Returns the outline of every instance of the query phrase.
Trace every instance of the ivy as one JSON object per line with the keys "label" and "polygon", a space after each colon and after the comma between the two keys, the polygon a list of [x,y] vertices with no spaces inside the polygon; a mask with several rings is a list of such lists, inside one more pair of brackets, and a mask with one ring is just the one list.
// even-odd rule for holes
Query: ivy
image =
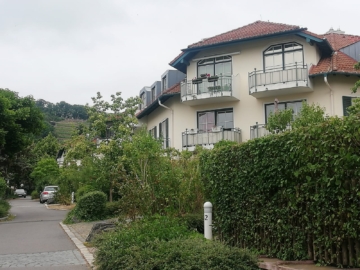
{"label": "ivy", "polygon": [[234,246],[258,250],[267,255],[286,260],[310,259],[323,264],[356,267],[360,267],[360,155],[360,114],[353,114],[342,119],[337,117],[323,118],[318,108],[319,121],[308,125],[300,122],[293,130],[249,141],[240,145],[226,145],[201,154],[200,163],[201,176],[205,185],[207,196],[214,206],[214,226],[221,239]]}

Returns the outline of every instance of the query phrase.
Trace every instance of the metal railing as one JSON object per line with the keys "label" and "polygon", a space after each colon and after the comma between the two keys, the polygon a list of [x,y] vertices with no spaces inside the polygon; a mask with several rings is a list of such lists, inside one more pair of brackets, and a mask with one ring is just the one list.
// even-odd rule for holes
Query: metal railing
{"label": "metal railing", "polygon": [[223,76],[219,75],[217,79],[212,77],[197,78],[196,80],[184,80],[181,84],[181,97],[188,96],[196,96],[205,93],[209,93],[210,95],[218,93],[227,92],[232,92],[232,76]]}
{"label": "metal railing", "polygon": [[[306,82],[306,85],[308,85],[308,70],[307,65],[302,65],[304,64],[299,65],[296,63],[292,66],[288,66],[284,69],[278,70],[257,70],[255,67],[254,71],[249,73],[249,88],[250,92],[257,92],[257,86],[264,86],[272,84],[282,83],[289,82],[296,82],[296,84],[301,81]],[[252,91],[250,90],[256,88]]]}
{"label": "metal railing", "polygon": [[215,131],[199,131],[196,129],[186,129],[186,131],[182,133],[182,144],[183,148],[192,147],[198,145],[212,145],[222,140],[228,140],[240,143],[242,141],[241,136],[241,129],[236,128],[223,129],[221,128]]}
{"label": "metal railing", "polygon": [[271,133],[266,129],[266,124],[258,124],[256,121],[256,124],[252,126],[250,126],[250,139],[253,139],[263,137]]}
{"label": "metal railing", "polygon": [[270,132],[270,131],[266,129],[266,124],[258,124],[256,121],[256,124],[252,126],[250,126],[250,139],[253,139],[263,137],[270,134],[276,134],[281,133],[286,130],[291,130],[291,125],[287,125],[285,130],[281,131],[282,130],[277,130]]}

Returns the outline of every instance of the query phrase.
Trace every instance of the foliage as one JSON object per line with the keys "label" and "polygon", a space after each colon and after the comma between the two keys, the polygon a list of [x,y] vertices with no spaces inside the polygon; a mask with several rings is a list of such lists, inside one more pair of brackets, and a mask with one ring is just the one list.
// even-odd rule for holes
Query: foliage
{"label": "foliage", "polygon": [[111,202],[108,202],[106,203],[105,216],[110,218],[112,217],[119,216],[121,211],[121,202],[119,201],[115,201]]}
{"label": "foliage", "polygon": [[214,207],[214,226],[220,238],[233,245],[253,249],[262,250],[268,255],[287,260],[309,259],[329,264],[358,267],[360,259],[360,211],[358,206],[360,202],[359,189],[360,173],[358,166],[360,159],[359,149],[360,145],[359,115],[351,115],[342,119],[336,117],[328,118],[318,124],[298,128],[282,134],[252,140],[237,146],[225,147],[209,152],[204,152],[201,157],[201,172],[208,196]]}
{"label": "foliage", "polygon": [[95,263],[98,269],[250,269],[258,269],[255,257],[247,252],[236,248],[229,248],[218,242],[214,241],[209,241],[200,238],[195,234],[187,230],[185,226],[176,219],[158,216],[150,219],[141,220],[128,224],[123,224],[115,231],[100,235],[95,244],[98,249]]}
{"label": "foliage", "polygon": [[79,222],[81,222],[81,220],[77,218],[76,209],[76,207],[74,208],[68,212],[63,222],[65,224],[73,224]]}
{"label": "foliage", "polygon": [[56,179],[59,175],[59,168],[57,163],[55,159],[53,158],[42,158],[37,164],[34,169],[32,173],[29,175],[35,180],[36,188],[37,190],[41,190],[44,186],[54,184],[56,183]]}
{"label": "foliage", "polygon": [[215,149],[225,146],[233,145],[237,145],[238,143],[234,141],[226,140],[222,140],[218,142],[214,145],[214,149]]}
{"label": "foliage", "polygon": [[45,115],[48,121],[58,121],[64,119],[81,119],[86,120],[88,117],[85,107],[86,106],[80,105],[73,105],[69,104],[64,101],[59,102],[55,104],[51,103],[42,99],[38,99],[40,100],[36,100],[36,105]]}
{"label": "foliage", "polygon": [[291,109],[284,109],[286,110],[282,110],[275,112],[277,113],[270,113],[266,127],[271,133],[277,133],[286,130],[287,126],[289,126],[293,118],[293,110]]}
{"label": "foliage", "polygon": [[32,200],[37,199],[39,199],[39,192],[36,190],[35,190],[31,192],[31,198]]}
{"label": "foliage", "polygon": [[353,115],[359,117],[360,115],[360,98],[357,98],[352,100],[352,105],[347,109],[349,114],[349,115]]}
{"label": "foliage", "polygon": [[5,178],[0,177],[0,200],[4,197],[7,187],[7,185],[4,179]]}
{"label": "foliage", "polygon": [[96,188],[90,185],[86,185],[81,187],[76,191],[76,193],[75,197],[77,201],[80,200],[81,197],[86,194],[90,192],[96,191]]}
{"label": "foliage", "polygon": [[97,220],[98,220],[104,217],[104,212],[105,212],[107,197],[105,196],[107,195],[102,192],[98,191],[94,191],[86,194],[80,198],[76,205],[75,210],[76,216],[82,220],[88,221]]}
{"label": "foliage", "polygon": [[304,100],[302,103],[302,107],[300,111],[297,116],[291,124],[292,129],[295,129],[300,127],[304,127],[312,125],[316,125],[324,121],[324,119],[325,109],[320,107],[320,106],[313,104],[307,104]]}
{"label": "foliage", "polygon": [[10,210],[10,205],[7,201],[3,200],[0,199],[0,218],[6,217],[8,214],[9,208]]}
{"label": "foliage", "polygon": [[[353,93],[356,93],[358,89],[360,86],[360,81],[359,79],[351,89]],[[360,62],[356,64],[355,63],[354,67],[357,71],[358,70],[360,69]]]}
{"label": "foliage", "polygon": [[39,158],[47,157],[50,158],[56,158],[57,155],[59,150],[60,150],[60,146],[57,139],[51,134],[49,134],[44,138],[37,142],[35,146],[33,151],[35,155]]}
{"label": "foliage", "polygon": [[180,217],[180,219],[184,221],[187,226],[188,229],[192,231],[195,231],[199,233],[204,234],[204,218],[203,213],[196,214],[192,214],[192,213],[190,214],[186,214]]}

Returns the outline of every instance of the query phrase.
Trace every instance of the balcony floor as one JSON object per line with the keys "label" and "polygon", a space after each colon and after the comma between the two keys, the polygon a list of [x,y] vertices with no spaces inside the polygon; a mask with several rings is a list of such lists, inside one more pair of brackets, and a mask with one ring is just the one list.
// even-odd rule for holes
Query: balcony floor
{"label": "balcony floor", "polygon": [[296,86],[296,82],[288,82],[280,83],[265,85],[257,86],[256,93],[255,91],[255,87],[250,88],[250,95],[251,95],[257,98],[262,98],[275,96],[288,95],[302,93],[311,92],[315,91],[306,83],[308,82],[298,81]]}
{"label": "balcony floor", "polygon": [[215,103],[225,102],[232,101],[238,101],[239,99],[233,96],[232,97],[232,92],[217,92],[215,93],[204,93],[196,95],[186,95],[181,97],[182,102],[190,106]]}

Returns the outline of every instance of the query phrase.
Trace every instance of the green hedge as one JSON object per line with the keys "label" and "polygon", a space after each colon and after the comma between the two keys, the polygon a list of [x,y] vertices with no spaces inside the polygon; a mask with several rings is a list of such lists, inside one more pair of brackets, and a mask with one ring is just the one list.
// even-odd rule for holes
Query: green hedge
{"label": "green hedge", "polygon": [[119,269],[184,269],[242,269],[247,270],[258,269],[255,257],[248,252],[235,248],[230,248],[218,242],[204,240],[201,235],[188,230],[184,223],[177,219],[171,218],[164,216],[151,217],[128,224],[124,224],[118,228],[118,230],[100,235],[95,241],[95,245],[97,249],[95,264],[98,269],[110,269],[114,270]]}
{"label": "green hedge", "polygon": [[320,124],[302,128],[281,134],[253,140],[238,146],[226,146],[202,154],[200,167],[209,199],[214,204],[214,226],[222,239],[233,245],[260,250],[265,254],[287,260],[302,259],[311,259],[324,263],[360,267],[360,167],[360,121],[355,116],[343,119],[330,118]]}
{"label": "green hedge", "polygon": [[79,219],[87,221],[96,220],[97,220],[101,219],[105,217],[105,213],[107,198],[106,194],[102,192],[98,191],[93,191],[95,192],[90,192],[82,196],[77,203],[76,207],[75,208],[75,214]]}
{"label": "green hedge", "polygon": [[7,201],[3,200],[0,199],[0,218],[6,217],[8,214],[9,209],[10,211],[10,205]]}
{"label": "green hedge", "polygon": [[39,199],[39,195],[41,194],[37,193],[39,192],[35,190],[31,192],[31,198],[32,200],[37,199]]}

